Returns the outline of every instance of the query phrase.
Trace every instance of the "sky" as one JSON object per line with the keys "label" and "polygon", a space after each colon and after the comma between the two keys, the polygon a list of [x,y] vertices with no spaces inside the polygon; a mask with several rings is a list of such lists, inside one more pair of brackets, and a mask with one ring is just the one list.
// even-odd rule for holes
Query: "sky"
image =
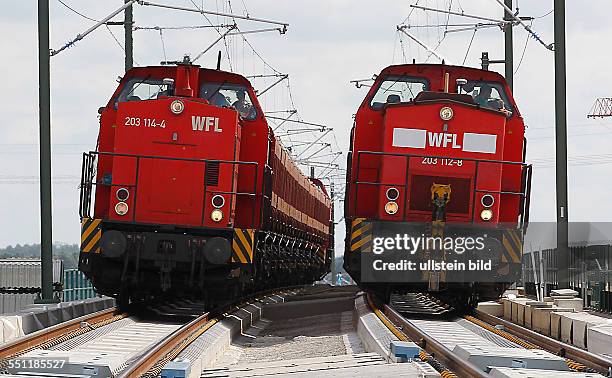
{"label": "sky", "polygon": [[[495,0],[389,0],[372,1],[314,0],[304,2],[269,0],[232,0],[232,13],[286,22],[290,25],[285,35],[274,32],[247,35],[247,39],[259,56],[239,36],[227,38],[227,47],[219,43],[196,63],[214,68],[218,49],[224,50],[222,68],[249,75],[279,72],[289,74],[290,91],[285,81],[263,96],[263,107],[269,111],[297,108],[302,119],[333,127],[330,143],[344,153],[336,162],[345,161],[352,118],[367,91],[350,84],[350,80],[368,78],[389,65],[406,61],[437,62],[425,50],[398,34],[395,27],[403,22],[413,27],[409,30],[454,64],[480,66],[480,53],[487,50],[492,59],[503,59],[503,33],[497,28],[478,30],[468,51],[473,31],[445,34],[446,15],[411,9],[410,4],[449,9],[499,19],[504,13]],[[40,241],[38,170],[38,90],[36,1],[7,2],[0,14],[0,68],[4,88],[0,105],[3,123],[0,127],[0,246]],[[82,151],[94,149],[98,129],[97,109],[105,104],[117,85],[116,79],[123,74],[123,29],[117,26],[109,26],[115,37],[103,26],[76,44],[51,59],[53,206],[53,238],[55,242],[77,243],[79,239],[78,186]],[[608,195],[612,174],[612,155],[610,151],[612,121],[586,119],[587,114],[597,97],[612,96],[612,76],[608,74],[612,52],[601,45],[612,36],[612,25],[607,18],[609,1],[591,0],[586,7],[584,2],[572,1],[567,3],[567,78],[569,181],[569,221],[612,221],[612,201]],[[515,27],[515,79],[514,96],[527,125],[528,161],[534,164],[531,210],[532,221],[555,221],[554,121],[554,54],[527,36],[522,27]],[[138,65],[156,65],[162,60],[180,59],[186,53],[195,56],[219,36],[213,29],[163,30],[139,30],[134,32],[135,58]],[[51,47],[55,50],[94,24],[68,9],[57,0],[51,0]],[[137,27],[206,25],[207,21],[199,14],[135,5],[134,15]],[[533,29],[549,44],[553,38],[553,29],[552,0],[519,0],[520,15],[539,17],[533,21]],[[63,0],[70,7],[90,18],[101,19],[122,5],[123,1]],[[210,10],[230,11],[227,1],[192,0],[198,6]],[[271,27],[250,21],[237,20],[242,31]],[[195,8],[191,0],[158,0],[159,3]],[[275,80],[254,79],[255,88],[263,89]],[[452,16],[448,23],[470,23],[470,19]],[[344,229],[339,225],[336,244],[341,249]],[[228,23],[227,19],[210,16],[212,23]],[[442,24],[437,28],[416,28],[426,24]],[[503,72],[503,65],[495,65],[490,68]],[[340,203],[335,213],[341,214]]]}

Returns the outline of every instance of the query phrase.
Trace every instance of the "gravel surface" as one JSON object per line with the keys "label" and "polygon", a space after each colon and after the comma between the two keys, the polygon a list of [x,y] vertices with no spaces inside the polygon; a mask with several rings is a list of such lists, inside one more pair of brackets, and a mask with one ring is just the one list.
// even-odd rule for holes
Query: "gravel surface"
{"label": "gravel surface", "polygon": [[331,356],[364,352],[356,334],[353,324],[353,312],[344,312],[289,319],[273,322],[262,320],[235,341],[226,353],[214,365],[221,366],[259,362]]}

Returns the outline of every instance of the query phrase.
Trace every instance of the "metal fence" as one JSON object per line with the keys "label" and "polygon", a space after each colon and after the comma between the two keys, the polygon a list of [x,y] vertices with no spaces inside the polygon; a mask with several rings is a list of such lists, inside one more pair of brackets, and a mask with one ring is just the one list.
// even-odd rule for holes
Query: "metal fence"
{"label": "metal fence", "polygon": [[64,272],[64,285],[62,301],[72,301],[96,297],[96,294],[91,283],[79,269],[66,269]]}
{"label": "metal fence", "polygon": [[[570,287],[578,292],[580,297],[584,299],[585,306],[599,311],[612,312],[612,245],[595,245],[591,246],[570,247],[570,260],[569,277]],[[556,249],[547,249],[523,254],[523,273],[522,280],[527,294],[535,296],[548,296],[551,290],[558,288],[557,269],[557,258]]]}

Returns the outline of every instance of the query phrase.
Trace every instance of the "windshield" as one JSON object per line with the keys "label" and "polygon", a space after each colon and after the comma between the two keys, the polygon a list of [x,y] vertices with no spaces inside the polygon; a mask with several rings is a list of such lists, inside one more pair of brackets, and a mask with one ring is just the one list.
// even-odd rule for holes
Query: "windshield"
{"label": "windshield", "polygon": [[212,105],[220,107],[232,108],[236,110],[243,119],[249,120],[253,120],[257,117],[257,112],[252,100],[246,87],[237,84],[217,83],[204,83],[200,89],[200,97],[209,101]]}
{"label": "windshield", "polygon": [[457,90],[458,94],[467,94],[472,96],[476,104],[482,107],[511,113],[513,112],[512,106],[501,83],[497,82],[478,81],[468,80],[466,84],[459,86]]}
{"label": "windshield", "polygon": [[133,78],[127,82],[118,97],[118,102],[124,102],[156,99],[162,96],[169,96],[173,95],[173,91],[168,84],[163,83],[163,80],[159,79]]}
{"label": "windshield", "polygon": [[404,76],[391,76],[386,78],[380,85],[371,100],[371,107],[376,110],[381,109],[385,104],[402,103],[406,103],[412,101],[420,92],[428,90],[428,82],[425,78],[420,78]]}

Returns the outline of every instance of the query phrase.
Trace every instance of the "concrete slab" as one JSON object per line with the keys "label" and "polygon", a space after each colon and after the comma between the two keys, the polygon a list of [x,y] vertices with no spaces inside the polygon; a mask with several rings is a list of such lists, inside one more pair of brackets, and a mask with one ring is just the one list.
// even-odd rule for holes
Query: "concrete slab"
{"label": "concrete slab", "polygon": [[496,317],[503,317],[504,313],[504,305],[505,304],[496,302],[490,301],[486,302],[482,302],[478,304],[477,309],[483,312]]}
{"label": "concrete slab", "polygon": [[512,310],[511,319],[511,321],[514,323],[518,324],[519,320],[519,313],[521,313],[520,317],[524,319],[524,315],[525,303],[531,301],[530,299],[524,298],[517,298],[511,301]]}
{"label": "concrete slab", "polygon": [[585,313],[580,313],[584,315],[574,320],[572,333],[573,345],[581,348],[588,349],[587,329],[594,326],[601,324],[610,324],[612,320],[605,318]]}
{"label": "concrete slab", "polygon": [[0,317],[0,328],[2,328],[2,338],[0,338],[0,344],[10,341],[14,339],[25,335],[23,331],[22,322],[22,317],[18,315],[12,315],[10,316],[4,316]]}
{"label": "concrete slab", "polygon": [[502,297],[501,302],[503,306],[503,317],[506,321],[507,320],[511,321],[511,313],[512,315],[511,306],[511,300],[507,298],[503,298]]}
{"label": "concrete slab", "polygon": [[604,324],[591,327],[587,329],[588,351],[594,353],[605,355],[612,355],[612,324]]}
{"label": "concrete slab", "polygon": [[556,371],[537,369],[511,368],[504,367],[495,367],[489,372],[489,376],[493,378],[597,378],[595,377],[601,378],[601,375],[594,373],[589,373],[566,371]]}
{"label": "concrete slab", "polygon": [[570,289],[557,289],[555,290],[551,290],[550,296],[552,297],[561,296],[566,296],[577,297],[579,293],[577,291]]}
{"label": "concrete slab", "polygon": [[[23,359],[33,358],[44,359],[68,359],[67,363],[60,369],[53,367],[46,369],[46,373],[52,373],[56,376],[62,376],[62,374],[78,374],[104,377],[113,376],[121,370],[123,363],[137,356],[144,350],[168,335],[179,327],[179,325],[132,321],[122,327],[109,332],[98,338],[91,338],[86,342],[64,350],[55,349],[51,350],[45,350],[35,349],[19,357]],[[32,373],[26,369],[17,370],[9,368],[10,373],[21,371]],[[74,341],[68,340],[67,345]],[[85,337],[92,337],[86,333]],[[36,368],[36,372],[42,371]]]}
{"label": "concrete slab", "polygon": [[571,313],[567,312],[569,313],[564,313],[560,315],[560,340],[565,343],[572,344],[573,324],[574,320],[580,317],[582,313]]}
{"label": "concrete slab", "polygon": [[561,316],[565,313],[573,313],[574,311],[573,309],[563,308],[557,308],[552,312],[550,314],[550,319],[551,329],[550,336],[558,340],[561,340]]}
{"label": "concrete slab", "polygon": [[575,312],[579,312],[583,311],[583,300],[580,298],[560,298],[558,299],[554,299],[554,305],[561,308],[570,308],[574,309]]}
{"label": "concrete slab", "polygon": [[555,307],[535,307],[532,311],[532,329],[536,332],[540,333],[547,336],[550,336],[551,330],[551,318],[550,313],[556,309]]}
{"label": "concrete slab", "polygon": [[537,349],[530,349],[495,347],[484,348],[465,345],[457,345],[452,351],[463,359],[469,361],[486,372],[493,367],[522,367],[532,369],[541,369],[565,371],[570,371],[564,358],[555,355],[546,351]]}
{"label": "concrete slab", "polygon": [[345,296],[347,297],[295,301],[266,305],[265,318],[271,320],[311,316],[337,312],[350,311],[354,310],[355,300],[354,296]]}
{"label": "concrete slab", "polygon": [[533,325],[532,323],[533,309],[537,307],[550,307],[550,304],[544,302],[532,301],[530,302],[526,302],[526,304],[524,316],[524,324],[519,324],[531,329],[532,329]]}

